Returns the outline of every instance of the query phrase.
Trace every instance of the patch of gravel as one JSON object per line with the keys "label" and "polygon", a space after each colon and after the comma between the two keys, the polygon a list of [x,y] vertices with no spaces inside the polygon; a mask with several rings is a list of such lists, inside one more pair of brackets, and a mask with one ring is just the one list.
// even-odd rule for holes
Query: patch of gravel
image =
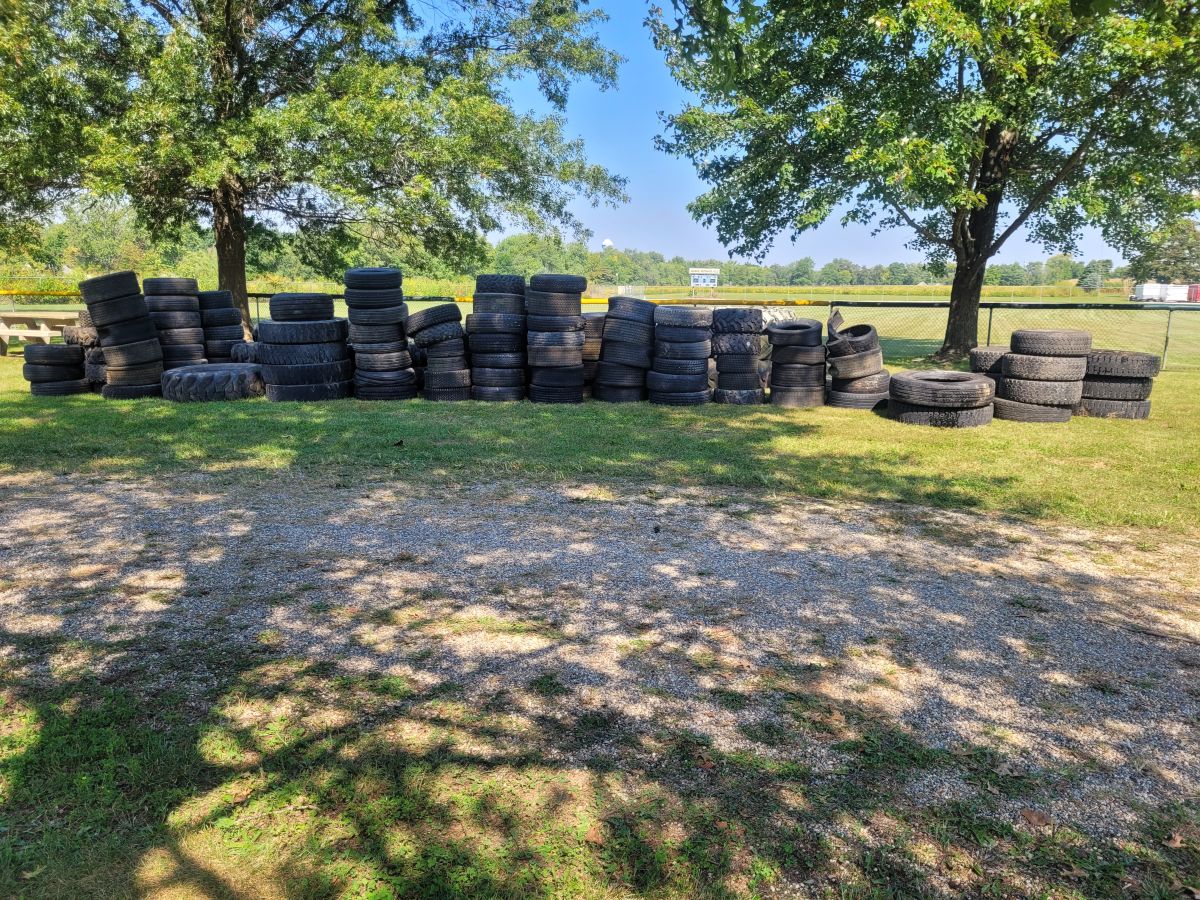
{"label": "patch of gravel", "polygon": [[[1127,834],[1138,803],[1159,804],[1195,796],[1200,779],[1200,627],[1195,540],[1031,525],[996,517],[912,507],[779,499],[735,492],[587,485],[545,487],[521,482],[407,488],[401,484],[333,485],[295,475],[236,486],[221,476],[195,475],[166,482],[95,479],[81,508],[55,502],[70,486],[22,476],[0,478],[7,514],[0,568],[0,665],[21,679],[47,678],[82,668],[126,683],[153,654],[168,655],[181,645],[240,646],[332,663],[346,673],[402,675],[419,688],[453,685],[467,704],[506,703],[515,714],[568,729],[586,711],[609,718],[612,736],[555,750],[566,765],[622,753],[622,732],[694,731],[723,751],[747,750],[833,773],[846,761],[829,735],[791,730],[785,741],[762,738],[786,725],[772,687],[781,677],[803,677],[806,691],[829,710],[868,713],[935,747],[991,747],[1023,772],[1053,773],[1062,787],[1043,806],[1052,817],[1100,836]],[[935,771],[913,779],[905,788],[917,802],[936,803],[962,795],[962,780]],[[192,689],[222,678],[220,654],[209,654],[187,674]],[[140,684],[148,692],[178,685],[169,665]],[[554,691],[529,689],[546,675]]]}

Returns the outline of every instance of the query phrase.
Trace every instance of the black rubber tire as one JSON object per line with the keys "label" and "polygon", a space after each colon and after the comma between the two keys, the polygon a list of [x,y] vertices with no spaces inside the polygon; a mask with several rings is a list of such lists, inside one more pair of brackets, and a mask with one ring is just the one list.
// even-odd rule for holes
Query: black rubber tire
{"label": "black rubber tire", "polygon": [[1148,400],[1135,401],[1123,400],[1113,400],[1093,398],[1083,398],[1073,411],[1077,414],[1092,417],[1131,419],[1145,419],[1149,417],[1152,402]]}
{"label": "black rubber tire", "polygon": [[25,363],[22,368],[22,374],[26,381],[33,383],[46,383],[84,379],[83,362],[75,364],[62,366],[31,363]]}
{"label": "black rubber tire", "polygon": [[246,363],[223,364],[182,367],[164,373],[162,377],[162,397],[177,402],[196,402],[229,401],[262,396],[265,390],[262,374],[258,365]]}
{"label": "black rubber tire", "polygon": [[162,360],[125,367],[114,366],[110,362],[106,367],[106,379],[109,384],[118,385],[133,385],[148,384],[159,380],[164,370]]}
{"label": "black rubber tire", "polygon": [[345,270],[342,283],[349,289],[364,289],[377,290],[396,289],[401,287],[403,282],[403,271],[393,267],[356,267]]}
{"label": "black rubber tire", "polygon": [[654,358],[675,359],[708,359],[712,354],[712,346],[709,340],[680,343],[656,340],[654,346]]}
{"label": "black rubber tire", "polygon": [[607,313],[609,320],[616,319],[650,325],[654,323],[656,305],[649,301],[639,298],[618,295],[609,298]]}
{"label": "black rubber tire", "polygon": [[470,368],[470,364],[467,357],[463,355],[458,356],[442,357],[436,356],[427,358],[426,363],[425,371],[430,372],[441,372],[466,370]]}
{"label": "black rubber tire", "polygon": [[866,394],[889,393],[891,377],[887,371],[882,371],[873,375],[855,379],[833,379],[830,389],[842,393],[855,394],[853,393]]}
{"label": "black rubber tire", "polygon": [[582,365],[582,348],[558,347],[529,347],[527,351],[527,358],[528,364],[531,368],[550,367],[577,366]]}
{"label": "black rubber tire", "polygon": [[969,351],[969,357],[971,372],[993,372],[998,374],[1002,372],[1002,358],[1011,351],[1008,346],[993,346],[975,347]]}
{"label": "black rubber tire", "polygon": [[160,329],[158,333],[158,339],[161,345],[176,344],[193,344],[205,342],[204,332],[202,328],[182,328]]}
{"label": "black rubber tire", "polygon": [[[1083,380],[1071,381],[1037,381],[1004,377],[999,387],[1002,398],[1030,404],[1065,406],[1075,406],[1082,397]],[[893,378],[893,391],[896,383]]]}
{"label": "black rubber tire", "polygon": [[88,310],[86,309],[78,311],[77,316],[77,325],[82,328],[89,328],[94,329],[95,325]]}
{"label": "black rubber tire", "polygon": [[[418,345],[418,349],[424,351],[426,360],[430,360],[440,357],[461,357],[466,355],[466,345],[464,340],[460,338],[441,341],[424,347]],[[418,358],[414,354],[414,360]]]}
{"label": "black rubber tire", "polygon": [[760,334],[754,333],[722,333],[713,335],[712,342],[713,355],[741,354],[759,356],[762,351],[762,338]]}
{"label": "black rubber tire", "polygon": [[523,353],[525,349],[525,335],[523,332],[518,334],[486,334],[468,335],[467,342],[472,354],[481,353],[489,354],[496,353]]}
{"label": "black rubber tire", "polygon": [[353,395],[353,381],[344,381],[315,384],[282,384],[278,385],[266,383],[265,394],[268,400],[275,402],[291,401],[302,402],[324,401],[347,398]]}
{"label": "black rubber tire", "polygon": [[859,324],[839,331],[836,336],[830,336],[826,344],[828,357],[832,358],[853,355],[879,349],[880,345],[878,335],[875,327],[867,324]]}
{"label": "black rubber tire", "polygon": [[990,424],[993,417],[993,404],[989,402],[985,405],[972,408],[956,408],[934,407],[910,404],[894,398],[894,393],[888,403],[889,417],[905,424],[955,428],[976,427]]}
{"label": "black rubber tire", "polygon": [[404,339],[380,343],[354,343],[350,345],[356,358],[362,355],[403,353],[408,355],[408,343]]}
{"label": "black rubber tire", "polygon": [[425,387],[422,392],[422,396],[427,400],[434,402],[453,402],[466,401],[471,399],[471,389],[466,387],[454,388],[446,388],[442,389]]}
{"label": "black rubber tire", "polygon": [[652,347],[648,345],[605,340],[602,344],[600,360],[649,370],[653,362],[653,356]]}
{"label": "black rubber tire", "polygon": [[524,276],[503,274],[484,273],[476,276],[475,283],[475,294],[497,294],[524,295],[526,288]]}
{"label": "black rubber tire", "polygon": [[162,312],[183,312],[200,313],[200,305],[198,296],[161,295],[146,295],[145,299],[148,309],[151,313]]}
{"label": "black rubber tire", "polygon": [[215,290],[213,291],[200,291],[197,296],[199,307],[202,312],[220,309],[236,309],[231,291],[225,290]]}
{"label": "black rubber tire", "polygon": [[407,333],[415,338],[417,334],[436,326],[449,323],[460,323],[462,319],[462,311],[456,303],[443,303],[409,313],[407,323]]}
{"label": "black rubber tire", "polygon": [[148,317],[149,311],[143,295],[135,294],[92,303],[89,307],[89,312],[96,327],[102,331],[107,327],[118,324]]}
{"label": "black rubber tire", "polygon": [[1159,374],[1161,366],[1161,357],[1153,354],[1121,350],[1095,350],[1088,353],[1087,376],[1107,376],[1133,378],[1153,378]]}
{"label": "black rubber tire", "polygon": [[1090,399],[1122,400],[1135,401],[1145,400],[1150,397],[1153,387],[1153,378],[1125,378],[1101,376],[1093,376],[1083,379],[1082,397]]}
{"label": "black rubber tire", "polygon": [[313,384],[323,384],[333,382],[343,382],[350,379],[354,371],[354,364],[349,359],[332,362],[288,365],[261,365],[262,378],[268,384],[284,385]]}
{"label": "black rubber tire", "polygon": [[336,342],[345,342],[348,333],[347,322],[343,319],[330,319],[323,321],[301,322],[276,322],[268,320],[259,323],[258,327],[257,340],[263,343],[276,344],[310,344]]}
{"label": "black rubber tire", "polygon": [[355,355],[355,366],[361,371],[391,371],[410,368],[412,364],[411,356],[406,350],[397,352]]}
{"label": "black rubber tire", "polygon": [[[205,344],[169,344],[161,347],[161,356],[164,361],[171,361],[185,359],[202,358],[205,354]],[[124,364],[136,364],[136,362],[130,362]],[[139,361],[152,361],[148,359]]]}
{"label": "black rubber tire", "polygon": [[694,375],[701,374],[708,374],[709,358],[693,359],[675,359],[658,357],[654,359],[652,370],[664,374]]}
{"label": "black rubber tire", "polygon": [[205,353],[211,362],[220,360],[231,361],[232,347],[245,342],[240,338],[236,340],[205,340]]}
{"label": "black rubber tire", "polygon": [[419,396],[419,389],[418,384],[386,386],[360,385],[356,380],[353,385],[353,394],[355,398],[365,401],[403,401],[415,399]]}
{"label": "black rubber tire", "polygon": [[708,389],[708,378],[707,373],[692,375],[683,375],[658,372],[652,370],[646,374],[646,385],[651,394],[662,393],[685,393]]}
{"label": "black rubber tire", "polygon": [[588,283],[586,278],[578,275],[549,273],[533,275],[529,280],[526,296],[533,291],[560,294],[581,294],[587,290]]}
{"label": "black rubber tire", "polygon": [[105,364],[110,366],[123,367],[130,367],[164,360],[166,355],[158,339],[155,339],[108,347],[105,351]]}
{"label": "black rubber tire", "polygon": [[113,299],[141,294],[141,290],[136,273],[132,271],[119,271],[84,280],[78,283],[80,293],[84,301],[89,307],[93,304]]}
{"label": "black rubber tire", "polygon": [[217,308],[208,310],[201,310],[200,314],[203,327],[207,330],[220,327],[242,327],[242,318],[240,310],[233,308]]}
{"label": "black rubber tire", "polygon": [[34,396],[64,396],[91,392],[91,382],[85,378],[78,378],[59,381],[39,382],[30,382],[30,393]]}
{"label": "black rubber tire", "polygon": [[[99,335],[97,330],[91,327],[69,326],[63,326],[62,333],[64,344],[84,348],[99,346]],[[39,345],[26,345],[30,347]]]}
{"label": "black rubber tire", "polygon": [[758,390],[763,387],[762,380],[758,373],[740,373],[718,372],[716,384],[717,389],[732,391]]}
{"label": "black rubber tire", "polygon": [[347,312],[348,322],[357,325],[368,326],[393,325],[405,327],[409,316],[408,307],[404,302],[400,304],[386,307],[370,308],[349,308]]}
{"label": "black rubber tire", "polygon": [[582,387],[585,382],[584,366],[576,366],[541,368],[530,369],[530,384],[542,387]]}
{"label": "black rubber tire", "polygon": [[231,348],[231,361],[241,363],[254,363],[259,362],[258,353],[260,345],[256,342],[243,342],[236,344]]}
{"label": "black rubber tire", "polygon": [[662,392],[648,391],[648,401],[658,405],[677,406],[695,406],[704,405],[712,401],[712,393],[706,386],[705,390],[685,392]]}
{"label": "black rubber tire", "polygon": [[331,295],[322,293],[293,293],[286,292],[273,295],[269,301],[269,307],[271,319],[278,322],[302,322],[328,320],[334,318],[334,304]]}
{"label": "black rubber tire", "polygon": [[583,330],[589,342],[594,341],[598,342],[602,339],[607,318],[606,312],[588,312],[583,314]]}
{"label": "black rubber tire", "polygon": [[819,344],[812,346],[790,346],[768,345],[768,358],[772,363],[781,364],[825,364],[827,356],[825,346]]}
{"label": "black rubber tire", "polygon": [[821,365],[781,365],[773,364],[771,369],[770,380],[772,388],[813,388],[820,387],[824,390],[825,382],[825,367]]}
{"label": "black rubber tire", "polygon": [[832,377],[838,379],[852,379],[865,377],[879,373],[883,368],[883,355],[881,349],[876,349],[838,357],[830,357],[827,362],[829,371]]}
{"label": "black rubber tire", "polygon": [[852,393],[829,390],[827,396],[826,404],[830,407],[860,409],[868,409],[883,408],[889,402],[889,393],[885,391],[873,393]]}
{"label": "black rubber tire", "polygon": [[584,330],[585,320],[583,316],[553,316],[531,315],[526,317],[526,332],[577,332],[587,338]]}
{"label": "black rubber tire", "polygon": [[769,323],[766,329],[769,343],[776,346],[818,347],[822,345],[822,324],[814,319],[793,319],[781,320]]}
{"label": "black rubber tire", "polygon": [[419,346],[428,348],[438,344],[450,341],[462,341],[465,334],[461,324],[456,321],[448,321],[424,328],[414,336],[414,342]]}
{"label": "black rubber tire", "polygon": [[532,316],[580,316],[582,312],[582,305],[580,295],[568,293],[551,293],[532,290],[526,292],[525,300],[527,313]]}
{"label": "black rubber tire", "polygon": [[257,342],[257,360],[259,364],[273,366],[302,365],[339,361],[350,359],[350,350],[344,342],[332,342],[305,344],[276,344],[264,342]]}
{"label": "black rubber tire", "polygon": [[343,291],[343,298],[348,308],[365,310],[387,308],[393,308],[404,304],[405,296],[401,288],[376,289],[348,288]]}
{"label": "black rubber tire", "polygon": [[162,365],[164,373],[175,369],[205,365],[211,362],[215,364],[222,363],[233,362],[229,359],[219,359],[211,360],[204,356],[199,357],[170,361],[164,360]]}
{"label": "black rubber tire", "polygon": [[771,404],[787,408],[809,408],[823,406],[825,401],[825,389],[823,385],[819,387],[797,387],[793,388],[783,387],[772,387],[769,398]]}
{"label": "black rubber tire", "polygon": [[603,340],[637,344],[650,345],[654,339],[654,326],[650,323],[620,318],[607,317],[604,327]]}
{"label": "black rubber tire", "polygon": [[473,296],[473,311],[477,313],[506,314],[526,315],[526,311],[524,294],[488,293],[479,292]]}
{"label": "black rubber tire", "polygon": [[727,389],[719,387],[713,391],[712,399],[714,403],[719,403],[735,405],[760,405],[764,403],[766,395],[762,387],[750,389]]}
{"label": "black rubber tire", "polygon": [[595,375],[595,383],[615,387],[644,389],[646,381],[646,370],[638,367],[634,367],[606,361],[602,361],[598,363]]}
{"label": "black rubber tire", "polygon": [[740,307],[741,308],[726,308],[716,309],[713,314],[713,330],[717,333],[730,334],[737,333],[761,335],[764,329],[763,314],[761,309]]}
{"label": "black rubber tire", "polygon": [[150,311],[149,316],[159,331],[186,329],[202,329],[203,325],[199,312],[180,312],[176,311],[158,312]]}
{"label": "black rubber tire", "polygon": [[940,370],[899,372],[890,379],[890,396],[901,402],[916,406],[952,409],[967,409],[980,407],[991,403],[995,390],[994,383],[982,374]]}
{"label": "black rubber tire", "polygon": [[143,293],[147,295],[191,295],[195,296],[199,294],[197,279],[177,277],[152,277],[143,279],[142,286]]}
{"label": "black rubber tire", "polygon": [[116,400],[123,399],[162,398],[162,388],[160,380],[154,383],[137,385],[121,385],[109,383],[104,385],[101,389],[101,395],[106,399]]}
{"label": "black rubber tire", "polygon": [[1041,356],[1088,356],[1091,349],[1091,336],[1089,332],[1078,330],[1058,330],[1024,329],[1013,332],[1010,339],[1010,348],[1013,353]]}
{"label": "black rubber tire", "polygon": [[356,370],[354,377],[356,385],[377,386],[381,387],[392,386],[415,385],[417,380],[415,370],[409,366],[385,371],[372,371],[360,369]]}
{"label": "black rubber tire", "polygon": [[656,328],[656,335],[658,327],[673,327],[711,331],[713,320],[713,310],[709,307],[692,307],[680,305],[661,305],[656,307],[654,320]]}
{"label": "black rubber tire", "polygon": [[1083,378],[1087,367],[1087,358],[1082,356],[1070,357],[1037,356],[1013,353],[1009,353],[1002,359],[1002,373],[1004,377],[1032,380],[1059,381],[1075,381]]}
{"label": "black rubber tire", "polygon": [[427,369],[425,375],[425,384],[427,389],[467,388],[471,387],[471,373],[469,369],[445,371],[435,371]]}
{"label": "black rubber tire", "polygon": [[491,387],[513,387],[525,385],[525,374],[523,369],[515,368],[484,368],[476,367],[471,370],[471,383],[476,386]]}
{"label": "black rubber tire", "polygon": [[530,331],[527,334],[527,347],[531,350],[535,348],[577,348],[581,350],[585,342],[585,336],[582,331],[550,331],[546,332]]}
{"label": "black rubber tire", "polygon": [[643,387],[628,387],[604,384],[597,382],[592,389],[593,399],[603,402],[618,403],[641,402],[647,400],[647,390]]}
{"label": "black rubber tire", "polygon": [[158,331],[147,315],[131,320],[98,328],[101,347],[107,347],[153,339],[157,341]]}
{"label": "black rubber tire", "polygon": [[484,402],[515,402],[525,399],[526,391],[524,384],[504,386],[473,384],[470,390],[470,396],[472,400]]}
{"label": "black rubber tire", "polygon": [[206,343],[217,341],[242,341],[244,338],[244,333],[240,324],[235,325],[218,325],[204,328],[205,338]]}
{"label": "black rubber tire", "polygon": [[572,403],[582,403],[584,399],[584,390],[582,385],[576,386],[551,386],[535,384],[531,384],[527,392],[530,402],[559,404]]}
{"label": "black rubber tire", "polygon": [[465,316],[465,330],[470,334],[518,334],[528,329],[527,317],[523,315],[490,313],[472,313]]}
{"label": "black rubber tire", "polygon": [[716,368],[719,373],[740,374],[758,374],[761,361],[758,356],[745,354],[718,354],[714,357]]}
{"label": "black rubber tire", "polygon": [[104,385],[107,381],[106,367],[102,364],[97,364],[85,363],[84,368],[84,377],[91,385]]}
{"label": "black rubber tire", "polygon": [[381,325],[366,325],[354,323],[349,323],[348,330],[348,340],[353,344],[370,344],[400,342],[406,342],[405,328],[400,323],[393,323]]}
{"label": "black rubber tire", "polygon": [[492,369],[523,369],[526,363],[525,353],[484,353],[482,354],[472,354],[471,363],[479,368]]}
{"label": "black rubber tire", "polygon": [[83,348],[77,345],[57,344],[27,344],[24,348],[23,354],[25,363],[52,366],[82,366],[84,358]]}
{"label": "black rubber tire", "polygon": [[1072,407],[1066,406],[1057,406],[1023,403],[996,397],[993,402],[994,408],[994,418],[1011,421],[1047,423],[1062,423],[1070,421],[1073,411]]}

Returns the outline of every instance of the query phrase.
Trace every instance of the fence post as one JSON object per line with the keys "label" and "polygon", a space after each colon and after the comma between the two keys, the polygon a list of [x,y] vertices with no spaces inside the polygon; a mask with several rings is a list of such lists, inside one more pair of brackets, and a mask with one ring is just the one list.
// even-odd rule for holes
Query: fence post
{"label": "fence post", "polygon": [[994,307],[988,307],[987,337],[985,342],[985,346],[991,346],[992,322],[994,310]]}
{"label": "fence post", "polygon": [[256,322],[261,321],[260,300],[259,296],[255,296],[255,318]]}
{"label": "fence post", "polygon": [[1171,330],[1173,311],[1172,309],[1167,309],[1168,314],[1162,356],[1162,367],[1164,370],[1167,366],[1167,359]]}

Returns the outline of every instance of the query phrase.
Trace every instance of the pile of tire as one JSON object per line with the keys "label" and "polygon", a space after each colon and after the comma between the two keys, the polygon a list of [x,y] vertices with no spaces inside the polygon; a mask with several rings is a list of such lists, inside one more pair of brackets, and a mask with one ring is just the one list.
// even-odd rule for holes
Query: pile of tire
{"label": "pile of tire", "polygon": [[204,329],[200,313],[198,284],[195,279],[171,277],[144,278],[142,285],[149,314],[157,329],[157,335],[162,348],[164,370],[207,363]]}
{"label": "pile of tire", "polygon": [[96,329],[104,352],[106,382],[100,393],[107,399],[129,399],[160,396],[164,354],[155,322],[151,318],[145,298],[141,293],[136,274],[129,270],[105,275],[80,282],[79,287],[91,321]]}
{"label": "pile of tire", "polygon": [[344,298],[348,308],[348,335],[354,362],[354,395],[362,400],[410,400],[418,395],[417,377],[409,350],[407,332],[408,308],[404,300],[402,271],[396,268],[386,267],[351,268],[344,273]]}
{"label": "pile of tire", "polygon": [[765,390],[759,371],[762,351],[763,316],[761,310],[750,308],[722,308],[714,311],[712,346],[716,368],[716,385],[713,395],[713,402],[720,403],[746,405],[762,404],[765,399]]}
{"label": "pile of tire", "polygon": [[94,326],[89,313],[85,310],[80,312],[75,326],[68,326],[63,329],[63,340],[65,344],[80,347],[84,356],[83,372],[91,391],[99,391],[106,382],[106,375],[103,352],[98,331]]}
{"label": "pile of tire", "polygon": [[425,357],[422,394],[429,401],[459,401],[471,399],[472,374],[468,360],[461,311],[452,298],[420,298],[424,300],[441,300],[445,301],[412,313],[408,317],[407,327],[417,347],[424,351]]}
{"label": "pile of tire", "polygon": [[969,361],[970,371],[975,373],[984,374],[998,384],[999,380],[1003,377],[1002,366],[1002,358],[1010,352],[1008,345],[992,345],[990,346],[976,347],[969,351]]}
{"label": "pile of tire", "polygon": [[676,406],[702,405],[711,401],[712,395],[709,376],[709,361],[712,355],[712,334],[713,312],[712,308],[679,306],[659,306],[655,308],[654,329],[654,353],[652,366],[646,377],[649,401],[653,403]]}
{"label": "pile of tire", "polygon": [[594,399],[605,402],[639,402],[647,399],[646,380],[648,371],[653,364],[655,304],[642,299],[618,295],[610,297],[603,333],[592,394]]}
{"label": "pile of tire", "polygon": [[201,320],[204,333],[205,357],[209,363],[229,363],[233,361],[232,356],[234,347],[245,342],[241,311],[235,306],[231,292],[227,290],[200,291],[198,297]]}
{"label": "pile of tire", "polygon": [[526,346],[527,320],[525,305],[526,282],[522,276],[481,274],[476,277],[475,292],[473,296],[473,312],[466,317],[467,343],[471,365],[471,399],[488,402],[519,401],[526,397]]}
{"label": "pile of tire", "polygon": [[825,371],[826,349],[822,342],[822,324],[816,320],[797,318],[778,320],[767,324],[767,339],[771,349],[770,404],[790,408],[804,408],[822,406],[825,400]]}
{"label": "pile of tire", "polygon": [[828,324],[827,361],[830,377],[827,405],[842,408],[873,409],[885,406],[890,398],[890,374],[883,368],[883,356],[876,327],[866,324],[841,328],[841,315],[835,311]]}
{"label": "pile of tire", "polygon": [[1082,398],[1083,379],[1087,369],[1087,358],[1091,348],[1091,334],[1077,330],[1029,330],[1013,331],[1010,342],[1010,351],[1001,357],[1001,376],[996,382],[995,417],[1003,420],[1049,423],[1067,423]]}
{"label": "pile of tire", "polygon": [[1160,371],[1161,358],[1152,354],[1120,350],[1092,350],[1087,357],[1087,367],[1082,388],[1082,397],[1074,411],[1080,415],[1110,418],[1147,419],[1150,413],[1150,398],[1154,379]]}
{"label": "pile of tire", "polygon": [[994,382],[984,374],[939,370],[901,372],[890,377],[889,417],[906,424],[959,428],[989,425],[993,417]]}
{"label": "pile of tire", "polygon": [[259,322],[255,352],[264,384],[267,399],[273,401],[324,401],[350,397],[353,392],[353,364],[347,342],[348,334],[347,321],[333,317],[333,300],[328,294],[304,294],[286,293],[274,295],[270,301],[271,319]]}
{"label": "pile of tire", "polygon": [[583,314],[583,329],[585,337],[582,356],[584,372],[584,398],[592,398],[595,378],[599,362],[606,316],[606,312],[592,312]]}
{"label": "pile of tire", "polygon": [[581,403],[584,398],[584,380],[583,351],[586,340],[582,312],[582,295],[588,285],[583,276],[564,274],[539,274],[531,277],[525,296],[527,316],[527,356],[530,374],[529,400],[540,403]]}
{"label": "pile of tire", "polygon": [[25,344],[22,375],[30,385],[31,394],[35,396],[60,396],[89,392],[91,387],[84,374],[84,349],[78,345],[58,344]]}

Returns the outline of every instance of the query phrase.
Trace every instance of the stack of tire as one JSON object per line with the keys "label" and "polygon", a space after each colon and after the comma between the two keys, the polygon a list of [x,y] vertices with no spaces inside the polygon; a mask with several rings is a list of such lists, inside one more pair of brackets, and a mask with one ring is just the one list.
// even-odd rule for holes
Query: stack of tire
{"label": "stack of tire", "polygon": [[1153,387],[1153,379],[1160,372],[1161,358],[1152,354],[1118,350],[1092,350],[1087,357],[1087,368],[1082,387],[1082,397],[1075,410],[1077,414],[1107,418],[1146,419],[1150,412],[1150,397]]}
{"label": "stack of tire", "polygon": [[612,296],[609,300],[592,394],[594,399],[606,402],[639,402],[647,399],[646,380],[648,371],[653,364],[655,304],[642,299],[624,296]]}
{"label": "stack of tire", "polygon": [[1001,376],[996,383],[995,416],[1001,419],[1027,422],[1060,423],[1069,421],[1076,406],[1080,403],[1092,338],[1088,332],[1076,330],[1018,330],[1011,333],[1010,352],[1001,357]]}
{"label": "stack of tire", "polygon": [[98,331],[94,326],[89,313],[85,310],[80,312],[75,326],[68,326],[63,329],[63,339],[65,344],[81,347],[84,355],[84,377],[88,382],[90,390],[99,391],[106,382],[106,376],[103,352]]}
{"label": "stack of tire", "polygon": [[990,424],[993,417],[994,382],[984,374],[939,370],[901,372],[891,376],[888,411],[891,418],[906,424],[956,428],[973,427]]}
{"label": "stack of tire", "polygon": [[22,375],[30,384],[31,394],[35,396],[60,396],[89,392],[91,387],[84,374],[84,349],[78,345],[60,344],[25,344]]}
{"label": "stack of tire", "polygon": [[473,312],[467,316],[467,342],[471,364],[471,399],[488,402],[517,401],[526,397],[526,343],[527,321],[525,305],[525,281],[522,276],[482,274],[477,276],[473,301]]}
{"label": "stack of tire", "polygon": [[132,271],[123,271],[86,280],[78,284],[91,320],[98,333],[104,353],[106,383],[100,393],[107,399],[128,399],[161,396],[161,377],[163,370],[163,352],[155,322],[151,319],[145,298],[140,292],[137,276]]}
{"label": "stack of tire", "polygon": [[207,363],[204,329],[200,312],[198,283],[192,278],[158,277],[144,279],[142,284],[149,314],[157,329],[157,335],[162,348],[164,370]]}
{"label": "stack of tire", "polygon": [[712,354],[712,333],[713,309],[681,306],[659,306],[655,308],[654,329],[654,356],[651,370],[646,376],[649,399],[652,403],[677,406],[701,405],[710,402],[709,361]]}
{"label": "stack of tire", "polygon": [[840,316],[835,312],[829,323],[829,334],[826,346],[828,368],[831,377],[827,401],[829,406],[843,408],[872,409],[886,405],[890,395],[890,374],[883,368],[883,356],[877,331],[874,326],[862,324],[840,329]]}
{"label": "stack of tire", "polygon": [[472,374],[468,360],[461,311],[452,298],[428,298],[448,301],[411,313],[408,318],[407,327],[416,345],[424,351],[425,361],[422,395],[429,401],[458,401],[471,399]]}
{"label": "stack of tire", "polygon": [[244,335],[241,311],[235,306],[231,291],[226,290],[200,291],[198,297],[201,320],[204,332],[205,358],[211,363],[227,363],[232,362],[233,347],[244,342]]}
{"label": "stack of tire", "polygon": [[745,405],[763,404],[765,392],[759,371],[762,348],[763,317],[761,310],[749,308],[725,308],[715,310],[713,317],[713,330],[712,347],[716,364],[716,388],[713,394],[713,402]]}
{"label": "stack of tire", "polygon": [[353,366],[347,341],[348,333],[347,320],[333,318],[333,300],[328,294],[284,294],[274,295],[270,301],[271,319],[259,323],[255,355],[260,365],[267,399],[273,401],[323,401],[350,397],[353,392]]}
{"label": "stack of tire", "polygon": [[583,348],[584,388],[584,398],[592,398],[596,372],[599,362],[606,316],[606,312],[593,312],[583,314],[583,330],[585,339]]}
{"label": "stack of tire", "polygon": [[582,314],[582,295],[587,287],[587,280],[581,276],[565,274],[539,274],[531,277],[525,297],[527,316],[527,356],[530,373],[529,400],[540,403],[581,403],[584,398],[584,379],[583,352],[586,339]]}
{"label": "stack of tire", "polygon": [[993,345],[973,348],[969,353],[969,359],[970,371],[985,375],[998,384],[1003,375],[1002,366],[1002,358],[1010,352],[1008,345]]}
{"label": "stack of tire", "polygon": [[823,405],[825,400],[826,349],[822,342],[822,324],[816,320],[797,318],[774,321],[767,325],[767,339],[771,349],[770,392],[770,404],[789,408],[805,408]]}
{"label": "stack of tire", "polygon": [[348,308],[348,333],[354,360],[354,395],[363,400],[406,400],[415,398],[418,393],[417,377],[408,347],[407,328],[408,308],[404,300],[402,271],[391,267],[351,268],[344,273],[344,298]]}

